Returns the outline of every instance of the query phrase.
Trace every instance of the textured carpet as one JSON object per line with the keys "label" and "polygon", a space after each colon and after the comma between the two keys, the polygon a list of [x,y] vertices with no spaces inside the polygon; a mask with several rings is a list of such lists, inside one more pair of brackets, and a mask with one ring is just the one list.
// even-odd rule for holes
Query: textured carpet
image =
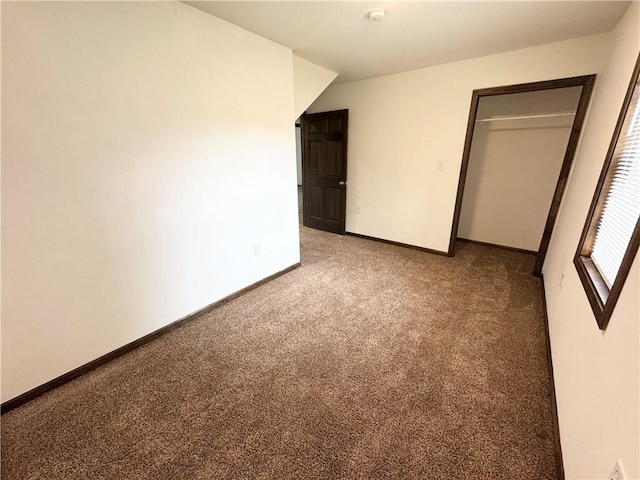
{"label": "textured carpet", "polygon": [[462,243],[454,259],[372,241],[302,228],[302,267],[267,284],[78,379],[2,416],[2,479],[427,479],[555,479],[551,399],[539,278],[531,277],[534,256]]}

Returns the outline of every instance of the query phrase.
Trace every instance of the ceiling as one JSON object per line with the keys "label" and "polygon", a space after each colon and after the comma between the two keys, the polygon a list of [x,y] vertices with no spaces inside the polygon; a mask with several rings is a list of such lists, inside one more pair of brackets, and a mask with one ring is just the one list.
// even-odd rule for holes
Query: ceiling
{"label": "ceiling", "polygon": [[[191,5],[292,49],[296,55],[339,73],[338,82],[362,79],[508,51],[588,35],[610,31],[622,16],[630,2],[624,1],[455,1],[394,1],[378,2],[366,1],[186,1]],[[385,20],[375,23],[368,20],[367,13],[374,8],[385,8]]]}

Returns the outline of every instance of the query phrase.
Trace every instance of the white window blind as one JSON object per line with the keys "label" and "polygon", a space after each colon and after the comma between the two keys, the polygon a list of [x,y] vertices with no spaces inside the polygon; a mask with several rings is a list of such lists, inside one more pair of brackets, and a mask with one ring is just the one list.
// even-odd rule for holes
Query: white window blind
{"label": "white window blind", "polygon": [[609,178],[609,184],[604,186],[606,198],[602,212],[598,222],[591,254],[591,258],[598,270],[609,287],[613,285],[640,215],[640,90],[638,81],[634,89],[634,93],[612,158],[610,169],[614,172]]}

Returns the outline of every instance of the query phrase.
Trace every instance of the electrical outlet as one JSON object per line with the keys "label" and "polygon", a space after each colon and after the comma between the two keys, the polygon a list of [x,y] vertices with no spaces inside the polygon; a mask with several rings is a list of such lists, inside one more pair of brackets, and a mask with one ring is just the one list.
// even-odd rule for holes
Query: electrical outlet
{"label": "electrical outlet", "polygon": [[360,214],[360,206],[356,206],[355,211],[356,214]]}
{"label": "electrical outlet", "polygon": [[436,170],[441,171],[445,170],[444,169],[444,163],[443,161],[439,161],[437,164]]}
{"label": "electrical outlet", "polygon": [[256,256],[261,255],[261,246],[259,245],[254,245],[254,252]]}
{"label": "electrical outlet", "polygon": [[626,478],[622,466],[622,462],[619,458],[609,476],[609,480],[625,480]]}

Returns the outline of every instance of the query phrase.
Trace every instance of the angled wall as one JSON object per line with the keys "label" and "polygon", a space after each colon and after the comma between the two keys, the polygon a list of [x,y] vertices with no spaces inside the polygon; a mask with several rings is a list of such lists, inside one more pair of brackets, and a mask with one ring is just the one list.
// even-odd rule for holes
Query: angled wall
{"label": "angled wall", "polygon": [[338,74],[294,55],[293,60],[294,103],[294,115],[293,120],[297,119],[327,87],[337,76]]}
{"label": "angled wall", "polygon": [[[3,2],[2,13],[2,401],[6,401],[299,261],[293,108],[292,51],[179,2]],[[254,245],[260,245],[261,256],[255,255]]]}

